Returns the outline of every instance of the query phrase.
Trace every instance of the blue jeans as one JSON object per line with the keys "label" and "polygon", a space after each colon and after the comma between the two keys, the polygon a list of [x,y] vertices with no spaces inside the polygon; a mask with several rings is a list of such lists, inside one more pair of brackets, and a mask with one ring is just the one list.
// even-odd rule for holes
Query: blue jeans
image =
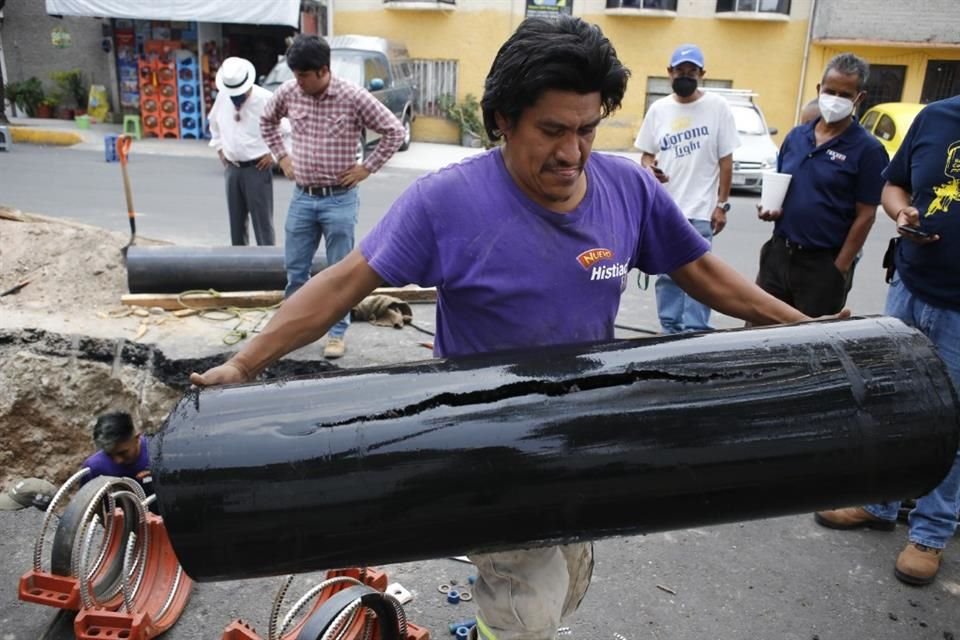
{"label": "blue jeans", "polygon": [[[897,318],[918,329],[930,339],[947,368],[955,390],[960,394],[960,312],[930,305],[915,297],[896,275],[889,288],[884,314]],[[960,504],[960,452],[958,452],[950,471],[937,487],[916,501],[916,507],[909,513],[909,541],[942,550],[953,535],[957,525],[958,508]],[[877,517],[891,521],[896,519],[901,502],[897,501],[865,506],[866,510]]]}
{"label": "blue jeans", "polygon": [[[709,324],[710,308],[689,296],[666,274],[658,275],[655,287],[658,315],[663,333],[678,333],[692,331],[702,331],[713,330]],[[688,220],[702,237],[712,244],[712,233],[710,220]]]}
{"label": "blue jeans", "polygon": [[[331,266],[344,258],[354,248],[354,238],[359,206],[358,189],[354,188],[344,193],[325,197],[315,197],[304,193],[300,188],[296,186],[288,211],[285,227],[285,266],[287,273],[287,284],[284,295],[287,299],[309,280],[312,262],[322,236],[325,242],[327,266]],[[329,330],[329,335],[333,337],[343,337],[350,323],[349,313]]]}

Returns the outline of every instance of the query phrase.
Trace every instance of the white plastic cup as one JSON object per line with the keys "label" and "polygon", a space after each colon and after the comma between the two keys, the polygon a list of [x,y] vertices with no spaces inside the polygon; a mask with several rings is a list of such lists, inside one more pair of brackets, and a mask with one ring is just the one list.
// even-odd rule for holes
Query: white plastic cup
{"label": "white plastic cup", "polygon": [[767,211],[778,210],[782,208],[783,202],[789,186],[792,176],[789,174],[774,172],[763,173],[760,205],[762,210]]}

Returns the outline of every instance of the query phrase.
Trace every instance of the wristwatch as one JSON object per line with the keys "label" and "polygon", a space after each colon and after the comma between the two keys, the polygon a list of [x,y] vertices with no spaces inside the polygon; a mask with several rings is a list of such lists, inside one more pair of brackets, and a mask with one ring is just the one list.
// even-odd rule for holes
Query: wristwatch
{"label": "wristwatch", "polygon": [[728,213],[731,208],[731,204],[727,201],[723,201],[725,202],[718,202],[716,206],[716,208],[722,209],[724,213]]}

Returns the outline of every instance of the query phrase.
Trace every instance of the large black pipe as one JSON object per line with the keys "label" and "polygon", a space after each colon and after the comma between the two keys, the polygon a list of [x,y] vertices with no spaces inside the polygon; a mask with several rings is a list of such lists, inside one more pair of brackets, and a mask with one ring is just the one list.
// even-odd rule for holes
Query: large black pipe
{"label": "large black pipe", "polygon": [[675,529],[919,495],[936,485],[948,471],[958,446],[957,401],[944,368],[925,336],[891,318],[870,318],[599,344],[356,370],[282,382],[208,389],[186,395],[170,415],[153,448],[152,468],[160,507],[175,550],[188,575],[201,580],[233,579],[345,566],[399,562],[471,552]]}
{"label": "large black pipe", "polygon": [[[128,248],[126,260],[129,293],[178,293],[189,290],[212,289],[224,292],[235,291],[284,290],[286,283],[283,247],[270,246],[230,246],[214,247],[192,246],[134,246]],[[325,256],[317,254],[312,262],[311,275],[326,267]]]}

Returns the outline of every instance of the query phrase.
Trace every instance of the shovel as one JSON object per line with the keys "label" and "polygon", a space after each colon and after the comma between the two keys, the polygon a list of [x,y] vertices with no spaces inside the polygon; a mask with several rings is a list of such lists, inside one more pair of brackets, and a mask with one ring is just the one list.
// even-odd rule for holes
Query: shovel
{"label": "shovel", "polygon": [[127,164],[128,156],[132,143],[132,137],[127,135],[121,135],[117,137],[116,150],[121,166],[128,217],[131,233],[129,241],[121,250],[124,260],[126,259],[128,248],[134,244],[136,233],[136,216],[133,203],[131,186],[127,169]]}

